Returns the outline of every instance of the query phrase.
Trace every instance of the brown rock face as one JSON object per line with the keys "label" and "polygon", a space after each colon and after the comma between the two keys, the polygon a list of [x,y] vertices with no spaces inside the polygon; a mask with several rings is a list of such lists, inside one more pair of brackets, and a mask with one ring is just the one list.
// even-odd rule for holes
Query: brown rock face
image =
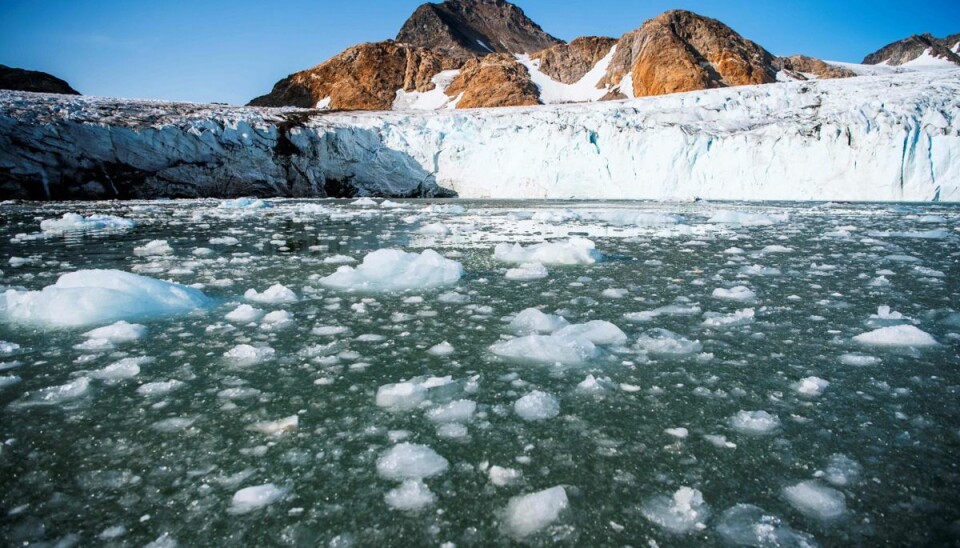
{"label": "brown rock face", "polygon": [[633,94],[638,97],[689,91],[719,87],[771,83],[775,81],[774,56],[755,43],[744,38],[719,21],[700,16],[691,12],[678,10],[667,12],[647,22],[639,29],[621,38],[604,82],[617,87],[625,75],[633,74]]}
{"label": "brown rock face", "polygon": [[457,105],[457,109],[514,106],[527,106],[539,104],[539,95],[537,87],[532,83],[527,69],[508,54],[492,54],[480,59],[470,60],[463,66],[459,74],[444,92],[453,99],[462,93],[463,95]]}
{"label": "brown rock face", "polygon": [[604,37],[580,37],[567,44],[561,44],[532,54],[531,58],[540,60],[540,70],[555,80],[568,84],[576,83],[610,52],[611,48],[618,43],[616,39]]}
{"label": "brown rock face", "polygon": [[0,89],[7,90],[76,95],[81,95],[78,91],[74,90],[68,83],[47,73],[16,68],[0,65]]}
{"label": "brown rock face", "polygon": [[891,65],[898,66],[916,59],[929,50],[932,56],[944,59],[960,65],[960,55],[951,50],[960,43],[960,34],[949,36],[941,40],[929,34],[911,36],[905,39],[892,43],[869,55],[863,60],[863,64],[877,64],[885,62]]}
{"label": "brown rock face", "polygon": [[544,32],[541,27],[528,18],[520,8],[503,0],[448,0],[439,4],[422,4],[405,23],[396,38],[397,42],[406,43],[434,50],[452,58],[462,61],[495,53],[531,53],[562,43],[562,41]]}
{"label": "brown rock face", "polygon": [[320,101],[330,97],[329,108],[347,110],[390,110],[398,89],[409,91],[430,91],[434,86],[430,78],[441,71],[456,68],[457,62],[427,49],[388,41],[363,44],[349,49],[337,56],[311,69],[291,75],[277,83],[270,94],[251,100],[250,106],[278,107],[289,106],[312,108]]}
{"label": "brown rock face", "polygon": [[794,55],[794,56],[779,58],[776,64],[783,69],[790,72],[793,77],[801,80],[806,79],[802,73],[815,75],[818,78],[829,79],[855,77],[856,73],[847,69],[826,63],[822,60],[802,55]]}

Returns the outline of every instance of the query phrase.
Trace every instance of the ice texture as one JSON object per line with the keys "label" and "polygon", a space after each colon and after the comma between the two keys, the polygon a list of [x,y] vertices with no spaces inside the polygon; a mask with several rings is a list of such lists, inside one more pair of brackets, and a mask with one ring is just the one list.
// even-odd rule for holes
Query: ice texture
{"label": "ice texture", "polygon": [[62,234],[71,232],[94,231],[123,231],[133,229],[136,225],[134,221],[120,217],[105,215],[95,215],[85,216],[73,213],[64,213],[60,219],[44,219],[40,225],[41,231],[52,234]]}
{"label": "ice texture", "polygon": [[745,286],[736,286],[728,289],[724,288],[718,288],[713,291],[712,296],[718,299],[745,302],[755,301],[756,295],[752,290]]}
{"label": "ice texture", "polygon": [[524,263],[516,268],[508,269],[505,275],[506,279],[518,281],[528,281],[546,278],[549,274],[548,270],[542,263],[536,262]]}
{"label": "ice texture", "polygon": [[250,289],[244,293],[244,298],[251,301],[264,304],[284,304],[297,302],[298,298],[294,292],[281,284],[275,284],[270,287],[261,293],[254,289]]}
{"label": "ice texture", "polygon": [[494,258],[502,262],[518,264],[540,263],[542,265],[560,265],[593,264],[601,260],[602,256],[595,248],[594,242],[585,238],[576,237],[565,241],[537,244],[525,247],[520,244],[512,244],[503,243],[496,246],[494,252]]}
{"label": "ice texture", "polygon": [[186,313],[209,304],[207,297],[199,290],[173,283],[117,270],[81,270],[60,276],[56,283],[37,291],[23,291],[11,289],[0,295],[0,319],[10,322],[57,328],[86,326],[120,321],[138,320]]}
{"label": "ice texture", "polygon": [[92,330],[83,335],[91,339],[101,339],[106,340],[112,343],[123,343],[135,341],[145,336],[147,332],[146,326],[138,324],[132,324],[125,321],[119,321],[113,324]]}
{"label": "ice texture", "polygon": [[412,479],[419,480],[439,475],[446,471],[449,465],[448,461],[428,446],[408,443],[401,443],[391,448],[383,453],[378,460],[376,466],[378,474],[385,479],[400,481]]}
{"label": "ice texture", "polygon": [[666,329],[658,328],[654,328],[646,331],[638,337],[636,344],[637,347],[653,355],[668,356],[680,356],[694,354],[701,351],[703,347],[699,341],[692,341],[683,336]]}
{"label": "ice texture", "polygon": [[433,505],[436,501],[436,497],[422,480],[416,479],[409,479],[404,481],[401,485],[387,493],[384,498],[387,505],[396,510],[403,511],[417,511]]}
{"label": "ice texture", "polygon": [[569,325],[569,323],[562,317],[545,313],[535,308],[529,308],[518,313],[510,323],[509,328],[514,332],[519,334],[540,333],[551,333]]}
{"label": "ice texture", "polygon": [[641,511],[644,517],[653,523],[673,533],[680,534],[686,533],[694,529],[702,529],[706,528],[705,522],[710,514],[709,507],[705,504],[702,494],[699,490],[688,487],[681,487],[671,496],[660,496],[647,500],[641,507]]}
{"label": "ice texture", "polygon": [[783,489],[783,495],[792,506],[805,515],[821,520],[829,521],[843,516],[846,512],[845,496],[840,491],[823,485],[817,481],[805,481]]}
{"label": "ice texture", "polygon": [[457,283],[464,274],[463,267],[459,262],[447,259],[436,252],[429,249],[417,254],[395,249],[383,249],[367,254],[358,267],[342,266],[333,274],[319,280],[320,285],[337,290],[365,292],[393,292],[429,289]]}
{"label": "ice texture", "polygon": [[557,486],[534,493],[514,497],[510,499],[504,513],[504,525],[509,533],[520,538],[529,536],[541,530],[556,521],[569,504],[565,488],[561,486]]}
{"label": "ice texture", "polygon": [[830,383],[822,378],[813,376],[802,379],[796,384],[796,390],[799,394],[810,397],[817,397],[823,394],[825,390],[829,387]]}
{"label": "ice texture", "polygon": [[722,539],[732,545],[762,548],[779,548],[783,547],[806,548],[814,548],[820,545],[811,536],[794,530],[779,517],[769,514],[757,506],[746,504],[737,504],[727,510],[720,516],[717,531]]}
{"label": "ice texture", "polygon": [[898,325],[882,328],[855,336],[853,340],[863,345],[870,346],[893,347],[918,347],[937,346],[938,342],[929,334],[912,325]]}
{"label": "ice texture", "polygon": [[276,486],[272,483],[268,483],[262,485],[244,488],[237,491],[232,497],[231,504],[230,513],[235,514],[245,514],[265,507],[281,499],[287,494],[287,490]]}
{"label": "ice texture", "polygon": [[514,410],[518,416],[527,421],[537,421],[550,419],[559,415],[560,411],[560,405],[558,400],[553,396],[547,393],[540,391],[534,391],[516,400],[514,404]]}
{"label": "ice texture", "polygon": [[780,427],[781,423],[778,417],[765,411],[747,411],[741,410],[730,419],[730,424],[733,429],[743,434],[759,436],[771,434],[777,431]]}

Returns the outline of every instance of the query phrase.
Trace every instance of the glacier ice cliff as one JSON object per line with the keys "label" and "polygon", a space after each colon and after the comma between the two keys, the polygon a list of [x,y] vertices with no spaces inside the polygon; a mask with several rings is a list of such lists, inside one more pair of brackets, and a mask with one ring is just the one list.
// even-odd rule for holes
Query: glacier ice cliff
{"label": "glacier ice cliff", "polygon": [[960,69],[720,89],[617,102],[437,112],[328,112],[294,109],[269,109],[0,92],[0,198],[128,198],[218,196],[442,196],[455,194],[465,198],[821,200],[899,201],[960,201]]}

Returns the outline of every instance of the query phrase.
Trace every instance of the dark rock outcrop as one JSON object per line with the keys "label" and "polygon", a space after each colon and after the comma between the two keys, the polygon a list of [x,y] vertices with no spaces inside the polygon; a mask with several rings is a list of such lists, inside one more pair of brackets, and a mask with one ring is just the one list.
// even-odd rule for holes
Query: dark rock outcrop
{"label": "dark rock outcrop", "polygon": [[816,77],[822,79],[844,78],[855,77],[856,73],[848,69],[827,63],[822,60],[802,55],[794,55],[794,56],[778,58],[777,63],[781,69],[789,72],[794,78],[801,79],[806,79],[805,74],[812,74]]}
{"label": "dark rock outcrop", "polygon": [[81,94],[74,89],[65,81],[47,73],[16,68],[0,65],[0,89],[6,90],[75,95]]}
{"label": "dark rock outcrop", "polygon": [[311,69],[291,75],[277,83],[270,94],[259,97],[250,102],[250,106],[276,107],[287,106],[314,108],[319,102],[329,98],[331,102],[325,107],[335,110],[390,110],[398,90],[411,91],[428,91],[434,88],[431,78],[439,72],[458,67],[457,62],[436,52],[407,44],[399,44],[391,41],[358,45]]}
{"label": "dark rock outcrop", "polygon": [[503,0],[447,0],[438,4],[429,3],[421,5],[404,24],[395,39],[399,42],[431,49],[462,62],[472,58],[485,56],[491,53],[532,53],[562,43],[562,41],[544,32],[542,28],[527,17],[519,7]]}
{"label": "dark rock outcrop", "polygon": [[531,59],[540,59],[540,70],[555,80],[563,83],[570,84],[577,82],[592,69],[600,60],[604,58],[617,43],[617,39],[605,37],[579,37],[567,44],[560,44],[532,54]]}
{"label": "dark rock outcrop", "polygon": [[445,92],[451,99],[463,94],[457,105],[457,109],[513,106],[527,106],[539,104],[539,95],[537,87],[532,83],[528,70],[513,57],[507,54],[492,54],[480,59],[474,59],[467,62]]}
{"label": "dark rock outcrop", "polygon": [[616,88],[627,74],[632,74],[634,96],[640,97],[730,86],[772,83],[776,80],[775,57],[759,45],[743,37],[721,22],[688,11],[677,10],[667,12],[646,22],[643,26],[621,38],[604,83]]}
{"label": "dark rock outcrop", "polygon": [[960,55],[951,50],[960,42],[960,34],[950,36],[941,40],[929,34],[911,36],[902,40],[887,45],[877,51],[866,56],[862,63],[874,65],[886,62],[888,65],[899,66],[917,59],[929,50],[929,55],[960,65]]}

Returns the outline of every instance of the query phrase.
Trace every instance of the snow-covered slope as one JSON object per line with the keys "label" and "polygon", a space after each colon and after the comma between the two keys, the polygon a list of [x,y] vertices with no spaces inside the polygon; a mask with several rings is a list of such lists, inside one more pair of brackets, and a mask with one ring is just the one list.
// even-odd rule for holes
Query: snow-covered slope
{"label": "snow-covered slope", "polygon": [[9,93],[0,93],[0,190],[4,196],[43,195],[44,183],[54,196],[118,195],[122,196],[265,195],[433,195],[443,187],[469,198],[574,198],[792,200],[871,200],[960,201],[960,70],[936,70],[855,78],[720,89],[619,102],[463,111],[368,113],[322,113],[298,110],[251,109]]}

